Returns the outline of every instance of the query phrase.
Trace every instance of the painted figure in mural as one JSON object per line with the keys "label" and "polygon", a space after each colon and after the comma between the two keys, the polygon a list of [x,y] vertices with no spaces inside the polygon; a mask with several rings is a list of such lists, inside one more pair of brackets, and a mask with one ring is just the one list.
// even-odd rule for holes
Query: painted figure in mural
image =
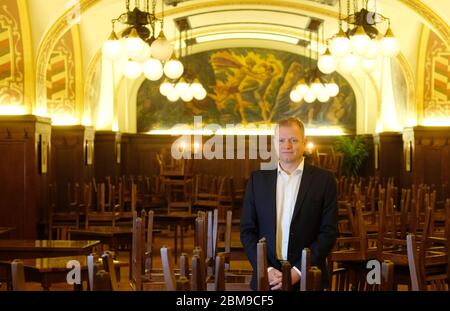
{"label": "painted figure in mural", "polygon": [[260,170],[253,172],[248,181],[240,223],[241,240],[246,254],[254,270],[251,283],[251,288],[256,290],[257,251],[256,253],[257,242],[262,238],[266,239],[268,271],[271,290],[279,290],[282,284],[281,261],[289,261],[292,267],[291,272],[291,278],[294,288],[298,287],[300,276],[301,256],[303,248],[309,248],[311,252],[311,265],[317,265],[322,271],[322,285],[325,289],[329,286],[326,259],[335,242],[337,234],[337,211],[336,180],[332,173],[304,162],[304,154],[306,146],[305,129],[303,124],[299,119],[292,117],[279,121],[275,133],[275,147],[279,158],[278,167],[273,170]]}

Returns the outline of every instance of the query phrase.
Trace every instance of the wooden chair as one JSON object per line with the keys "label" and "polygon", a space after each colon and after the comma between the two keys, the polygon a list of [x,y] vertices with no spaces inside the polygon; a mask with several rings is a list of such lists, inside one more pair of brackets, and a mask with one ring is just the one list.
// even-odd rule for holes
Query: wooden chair
{"label": "wooden chair", "polygon": [[53,240],[53,233],[55,232],[57,240],[67,239],[68,235],[68,230],[73,229],[78,229],[80,225],[80,211],[79,207],[80,201],[80,188],[78,183],[73,184],[69,183],[67,185],[67,206],[63,207],[57,207],[57,191],[55,182],[54,183],[49,184],[49,239]]}
{"label": "wooden chair", "polygon": [[11,265],[12,285],[12,290],[15,291],[23,291],[26,289],[25,284],[25,278],[23,261],[18,259],[11,261]]}
{"label": "wooden chair", "polygon": [[261,238],[257,244],[257,290],[260,291],[268,291],[269,289],[269,284],[267,266],[266,242],[265,238]]}
{"label": "wooden chair", "polygon": [[424,245],[418,247],[416,241],[415,235],[411,234],[407,234],[407,242],[408,262],[411,280],[411,290],[416,291],[432,290],[441,291],[446,291],[450,290],[449,279],[449,267],[448,263],[442,266],[438,266],[426,267],[426,257],[419,254],[423,253],[423,249]]}
{"label": "wooden chair", "polygon": [[309,248],[302,249],[301,270],[300,287],[300,291],[316,291],[321,290],[321,279],[322,273],[320,269],[315,266],[311,266],[310,263],[311,252]]}

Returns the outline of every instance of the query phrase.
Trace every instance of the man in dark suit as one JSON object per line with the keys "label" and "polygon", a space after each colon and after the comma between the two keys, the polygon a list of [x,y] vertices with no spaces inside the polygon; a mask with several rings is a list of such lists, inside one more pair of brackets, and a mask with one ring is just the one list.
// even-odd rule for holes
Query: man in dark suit
{"label": "man in dark suit", "polygon": [[279,158],[278,167],[274,170],[261,170],[253,172],[247,185],[241,219],[241,240],[248,258],[252,265],[254,271],[251,283],[251,288],[256,290],[256,276],[257,256],[256,246],[259,239],[266,237],[268,269],[270,288],[274,290],[280,289],[282,282],[281,265],[280,261],[287,260],[292,264],[291,275],[292,283],[297,289],[300,278],[301,253],[304,248],[311,248],[311,265],[317,265],[322,271],[322,285],[325,289],[329,283],[325,260],[334,245],[337,234],[337,207],[336,180],[332,173],[305,163],[303,155],[306,143],[303,123],[295,118],[288,118],[279,122],[275,132],[275,147]]}

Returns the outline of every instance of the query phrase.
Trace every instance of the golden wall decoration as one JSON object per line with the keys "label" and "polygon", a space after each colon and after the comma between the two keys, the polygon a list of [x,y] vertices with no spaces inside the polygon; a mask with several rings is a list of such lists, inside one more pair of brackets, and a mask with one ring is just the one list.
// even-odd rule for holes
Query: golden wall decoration
{"label": "golden wall decoration", "polygon": [[74,47],[72,37],[72,32],[68,31],[59,41],[51,55],[47,66],[46,81],[47,111],[51,116],[55,115],[62,116],[75,116],[76,110],[76,97],[75,74]]}
{"label": "golden wall decoration", "polygon": [[430,32],[428,38],[428,42],[426,46],[425,62],[424,67],[424,75],[423,116],[425,119],[430,118],[445,118],[450,116],[450,50],[434,32]]}
{"label": "golden wall decoration", "polygon": [[18,13],[18,8],[15,0],[5,0],[5,4],[0,5],[0,105],[24,105],[24,59],[23,42],[21,34],[20,19]]}

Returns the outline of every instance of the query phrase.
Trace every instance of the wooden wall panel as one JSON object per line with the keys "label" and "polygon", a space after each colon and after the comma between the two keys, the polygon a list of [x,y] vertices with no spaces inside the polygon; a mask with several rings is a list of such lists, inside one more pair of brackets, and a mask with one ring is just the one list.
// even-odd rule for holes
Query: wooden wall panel
{"label": "wooden wall panel", "polygon": [[402,134],[394,132],[385,132],[385,133],[374,134],[374,148],[378,148],[378,167],[375,172],[382,179],[386,180],[390,177],[394,177],[394,183],[398,185],[402,183],[401,176],[403,164],[402,150],[403,150]]}
{"label": "wooden wall panel", "polygon": [[95,175],[97,182],[103,182],[106,176],[110,176],[113,181],[120,175],[120,165],[121,159],[120,155],[121,147],[121,135],[120,133],[105,131],[96,131],[95,134],[95,144],[94,142],[95,150],[94,155],[95,171]]}
{"label": "wooden wall panel", "polygon": [[409,153],[411,162],[410,171],[406,171],[406,165],[404,168],[404,179],[406,184],[417,183],[425,183],[430,185],[434,184],[439,189],[442,184],[446,184],[450,185],[450,127],[427,127],[419,126],[405,129],[403,136],[403,154],[405,161]]}
{"label": "wooden wall panel", "polygon": [[[43,141],[49,142],[51,128],[49,119],[32,116],[0,116],[0,177],[0,222],[0,226],[9,226],[16,227],[16,231],[12,233],[12,237],[33,239],[43,236],[45,232],[38,230],[45,227],[48,186],[47,172],[41,170],[43,159],[48,166],[48,158],[41,159],[39,153]],[[44,143],[45,151],[43,155],[47,155],[48,146]]]}
{"label": "wooden wall panel", "polygon": [[61,211],[67,210],[68,206],[67,185],[77,183],[81,185],[85,182],[91,181],[94,174],[94,170],[93,166],[94,160],[94,131],[92,127],[88,127],[76,125],[77,126],[54,126],[52,129],[52,182],[56,184],[56,210]]}

